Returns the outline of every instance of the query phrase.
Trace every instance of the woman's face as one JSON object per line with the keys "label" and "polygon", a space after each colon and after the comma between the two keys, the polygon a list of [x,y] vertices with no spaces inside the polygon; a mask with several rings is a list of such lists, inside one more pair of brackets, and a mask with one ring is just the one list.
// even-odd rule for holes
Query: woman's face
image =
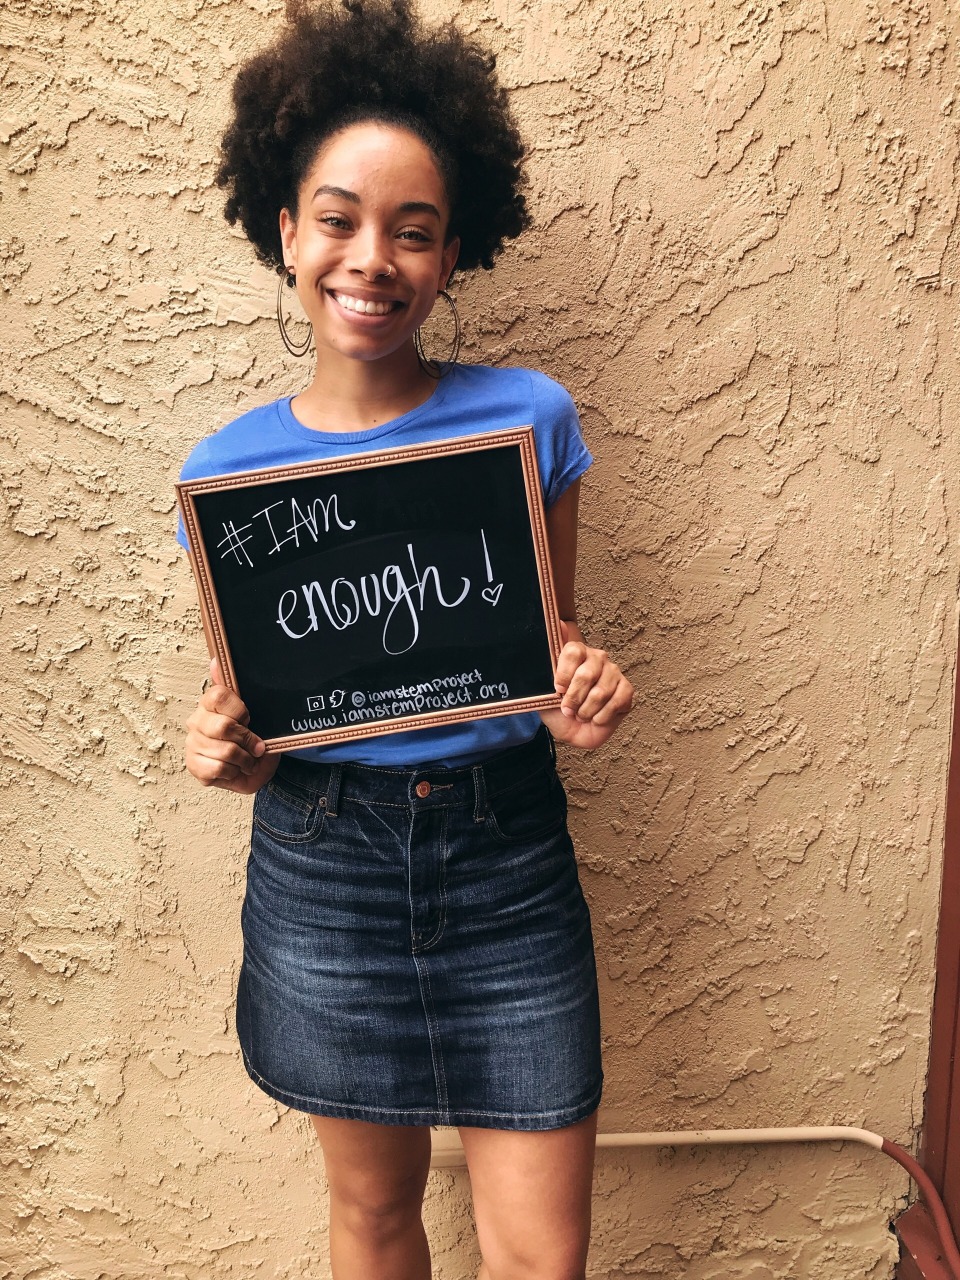
{"label": "woman's face", "polygon": [[297,295],[312,324],[318,353],[324,348],[353,359],[375,361],[395,352],[410,340],[417,327],[427,318],[456,261],[460,241],[445,242],[450,212],[441,176],[431,150],[415,134],[396,126],[363,122],[346,128],[323,143],[301,187],[295,219],[286,208],[279,215],[286,265],[295,269]]}

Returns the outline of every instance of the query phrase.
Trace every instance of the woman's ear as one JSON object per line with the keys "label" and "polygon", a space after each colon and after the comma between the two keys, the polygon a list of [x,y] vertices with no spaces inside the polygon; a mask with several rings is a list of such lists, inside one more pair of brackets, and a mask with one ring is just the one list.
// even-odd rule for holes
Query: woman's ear
{"label": "woman's ear", "polygon": [[438,291],[445,289],[456,264],[460,249],[460,237],[455,237],[444,246],[441,262],[441,270]]}
{"label": "woman's ear", "polygon": [[288,267],[296,267],[297,253],[296,237],[297,227],[296,221],[287,208],[283,208],[280,213],[279,218],[280,231],[283,248],[283,259]]}

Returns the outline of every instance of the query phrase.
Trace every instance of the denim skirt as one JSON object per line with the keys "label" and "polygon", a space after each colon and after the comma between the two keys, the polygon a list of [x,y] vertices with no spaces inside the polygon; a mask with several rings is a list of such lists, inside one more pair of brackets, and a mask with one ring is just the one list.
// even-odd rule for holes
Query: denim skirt
{"label": "denim skirt", "polygon": [[590,921],[566,824],[566,801],[549,734],[543,727],[533,739],[469,767],[408,770],[308,762],[284,755],[273,780],[256,794],[242,923],[244,951],[237,998],[237,1028],[246,1069],[259,1088],[282,1103],[308,1113],[388,1124],[461,1125],[518,1130],[561,1128],[588,1116],[599,1104],[602,1082],[597,984]]}

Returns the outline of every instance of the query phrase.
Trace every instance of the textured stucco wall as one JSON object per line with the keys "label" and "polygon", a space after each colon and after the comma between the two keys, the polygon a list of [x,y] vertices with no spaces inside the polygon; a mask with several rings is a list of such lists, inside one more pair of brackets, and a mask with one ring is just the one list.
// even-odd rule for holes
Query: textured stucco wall
{"label": "textured stucco wall", "polygon": [[[637,711],[608,750],[564,758],[599,953],[606,1032],[606,1129],[850,1122],[911,1143],[921,1120],[956,637],[958,464],[956,437],[957,13],[945,0],[465,1],[457,12],[492,44],[531,142],[537,227],[489,277],[460,282],[471,359],[537,364],[571,387],[598,460],[585,485],[580,589],[585,630],[620,655],[638,687]],[[3,492],[0,932],[2,936],[0,1277],[42,1280],[326,1277],[322,1168],[306,1120],[267,1101],[242,1074],[231,1025],[248,802],[200,791],[181,769],[181,724],[206,666],[192,589],[174,543],[172,481],[190,445],[242,409],[300,386],[305,373],[284,356],[271,319],[275,285],[223,223],[210,174],[233,66],[280,21],[276,0],[180,0],[155,10],[131,0],[7,0],[0,18],[4,70],[0,120]],[[895,1247],[885,1225],[907,1193],[906,1177],[874,1153],[827,1148],[600,1154],[591,1276],[851,1280],[892,1276]],[[440,1280],[470,1277],[476,1264],[465,1175],[432,1176],[427,1211]]]}

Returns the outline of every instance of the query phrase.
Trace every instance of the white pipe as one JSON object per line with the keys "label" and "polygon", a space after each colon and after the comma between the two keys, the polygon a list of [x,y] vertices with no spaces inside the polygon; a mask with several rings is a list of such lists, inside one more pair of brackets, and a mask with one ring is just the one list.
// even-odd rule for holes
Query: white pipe
{"label": "white pipe", "polygon": [[[597,1147],[610,1148],[816,1142],[855,1141],[882,1150],[883,1137],[865,1129],[847,1126],[810,1127],[668,1131],[662,1132],[602,1133],[597,1135]],[[465,1167],[467,1161],[456,1130],[433,1130],[431,1166],[435,1168]]]}
{"label": "white pipe", "polygon": [[864,1129],[846,1126],[818,1126],[812,1127],[711,1130],[687,1130],[681,1131],[598,1134],[597,1145],[604,1147],[752,1144],[798,1142],[856,1141],[882,1150],[883,1136]]}

